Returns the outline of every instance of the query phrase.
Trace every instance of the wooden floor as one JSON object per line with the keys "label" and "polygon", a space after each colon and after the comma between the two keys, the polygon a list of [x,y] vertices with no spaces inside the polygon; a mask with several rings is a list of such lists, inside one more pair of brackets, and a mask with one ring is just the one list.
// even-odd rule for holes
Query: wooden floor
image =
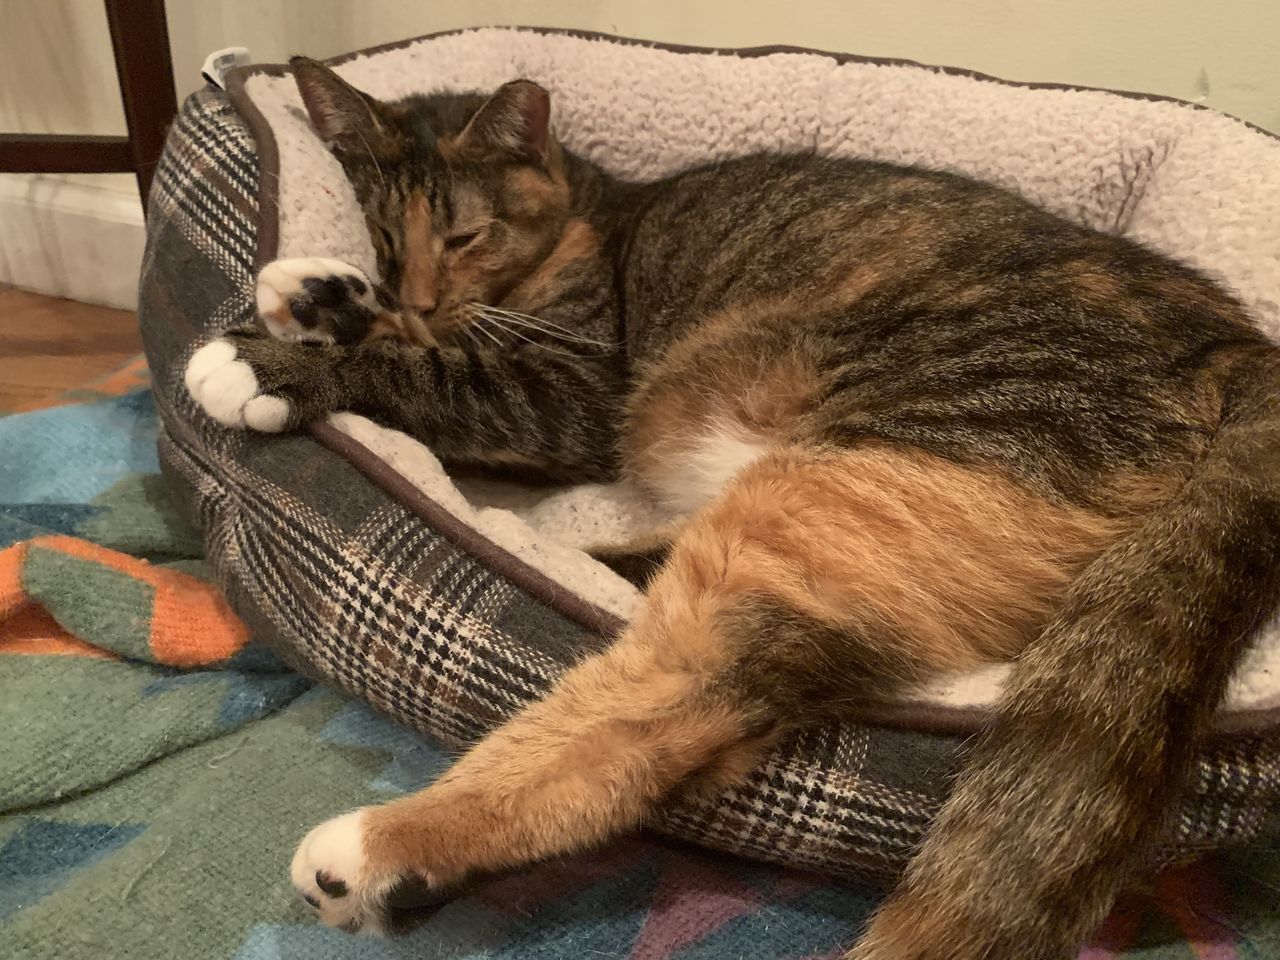
{"label": "wooden floor", "polygon": [[135,313],[25,292],[0,285],[0,412],[10,411],[83,384],[118,367],[142,350]]}

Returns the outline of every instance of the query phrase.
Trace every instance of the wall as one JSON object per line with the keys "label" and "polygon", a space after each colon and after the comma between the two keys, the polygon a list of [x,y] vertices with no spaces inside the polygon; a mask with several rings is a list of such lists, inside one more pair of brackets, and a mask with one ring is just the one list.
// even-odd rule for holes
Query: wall
{"label": "wall", "polygon": [[[966,67],[1013,80],[1050,81],[1151,92],[1196,100],[1280,133],[1280,3],[1270,0],[861,0],[723,0],[713,3],[690,0],[472,0],[468,3],[402,0],[168,0],[168,16],[179,94],[200,86],[199,67],[210,50],[229,45],[248,45],[256,61],[277,61],[297,52],[320,56],[444,29],[499,23],[571,27],[712,47],[784,43]],[[135,271],[141,247],[140,212],[130,177],[64,178],[0,177],[0,280],[92,299],[119,299],[120,279],[104,287],[94,275]],[[33,132],[124,132],[101,0],[0,0],[0,128]],[[95,211],[101,206],[105,223],[133,220],[137,237],[130,243],[93,244]],[[52,227],[43,212],[58,207]]]}
{"label": "wall", "polygon": [[1013,80],[1052,81],[1143,91],[1198,100],[1280,133],[1280,4],[1272,0],[931,0],[726,0],[712,3],[695,0],[581,0],[429,2],[418,0],[290,0],[283,2],[169,0],[177,72],[189,88],[208,49],[233,43],[249,46],[258,59],[281,59],[297,51],[319,56],[444,29],[482,24],[508,23],[583,28],[651,39],[711,46],[742,46],[784,43],[966,67]]}

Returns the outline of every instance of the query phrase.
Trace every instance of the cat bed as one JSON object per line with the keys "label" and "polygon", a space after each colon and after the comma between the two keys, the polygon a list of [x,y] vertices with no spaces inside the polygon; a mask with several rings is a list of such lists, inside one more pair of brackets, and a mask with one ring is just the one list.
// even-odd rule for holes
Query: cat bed
{"label": "cat bed", "polygon": [[[560,671],[619,631],[640,601],[635,589],[581,551],[653,522],[653,508],[624,486],[534,490],[491,481],[454,482],[424,445],[357,416],[340,412],[301,435],[261,435],[223,429],[197,410],[181,383],[191,351],[221,330],[250,321],[255,268],[277,257],[324,256],[345,260],[375,274],[374,254],[351,188],[310,127],[286,67],[265,65],[235,72],[228,95],[212,88],[189,98],[171,134],[152,192],[140,314],[163,422],[161,460],[182,508],[204,533],[210,557],[233,605],[260,637],[297,668],[426,733],[457,745],[471,741],[549,688]],[[1013,189],[1076,222],[1135,237],[1214,274],[1237,292],[1269,335],[1280,336],[1280,140],[1239,121],[1180,102],[1093,90],[1010,84],[961,71],[786,48],[711,51],[552,31],[485,29],[431,36],[333,60],[346,79],[382,99],[435,90],[486,90],[521,75],[552,91],[555,130],[566,145],[623,178],[652,179],[696,163],[758,151],[807,149],[957,171]],[[984,722],[1005,675],[1002,667],[938,682],[894,703],[867,703],[849,723],[803,732],[779,747],[746,782],[715,797],[679,797],[654,820],[654,829],[734,853],[851,876],[894,873],[905,861],[945,796],[968,739]],[[1280,630],[1268,629],[1239,671],[1158,857],[1166,862],[1249,839],[1280,825]]]}

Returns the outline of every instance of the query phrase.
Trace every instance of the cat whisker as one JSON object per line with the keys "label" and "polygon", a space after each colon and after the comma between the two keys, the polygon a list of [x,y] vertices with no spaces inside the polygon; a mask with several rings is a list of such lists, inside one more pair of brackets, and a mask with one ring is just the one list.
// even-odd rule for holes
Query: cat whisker
{"label": "cat whisker", "polygon": [[613,349],[615,345],[586,337],[551,321],[510,310],[485,304],[476,303],[471,305],[487,316],[496,316],[517,326],[532,330],[558,340],[609,349]]}
{"label": "cat whisker", "polygon": [[355,131],[359,137],[377,172],[380,180],[385,189],[386,181],[385,176],[375,154],[372,150],[363,134],[357,128]]}
{"label": "cat whisker", "polygon": [[515,328],[523,328],[540,334],[550,339],[574,343],[578,341],[564,337],[553,331],[547,330],[521,321],[517,321],[512,318],[486,307],[481,309],[477,315],[488,321],[498,325],[509,332]]}
{"label": "cat whisker", "polygon": [[551,337],[577,343],[599,347],[603,349],[612,349],[614,345],[606,342],[587,337],[547,320],[497,308],[492,308],[497,314],[505,319],[523,326],[534,329]]}
{"label": "cat whisker", "polygon": [[[486,336],[496,346],[500,349],[504,347],[503,343],[486,328],[477,322],[472,324],[471,328]],[[478,321],[484,318],[477,318]]]}
{"label": "cat whisker", "polygon": [[[567,356],[575,356],[572,352],[543,343],[537,342],[513,327],[509,326],[497,317],[488,315],[478,316],[478,319],[495,327],[502,332],[525,342],[535,347],[551,352]],[[484,333],[489,331],[484,327],[479,327]]]}

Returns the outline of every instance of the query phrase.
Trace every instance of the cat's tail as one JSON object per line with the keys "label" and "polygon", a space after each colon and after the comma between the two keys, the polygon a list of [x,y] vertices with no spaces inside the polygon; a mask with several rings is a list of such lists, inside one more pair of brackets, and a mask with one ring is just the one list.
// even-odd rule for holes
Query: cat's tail
{"label": "cat's tail", "polygon": [[852,957],[935,958],[932,947],[947,943],[946,958],[1048,960],[1071,956],[1102,920],[1128,876],[1148,862],[1189,775],[1198,740],[1221,701],[1238,656],[1280,600],[1280,354],[1267,346],[1237,358],[1226,377],[1220,426],[1186,483],[1139,527],[1092,562],[1071,587],[1066,605],[1020,658],[994,722],[975,744],[966,767],[897,894],[881,910]]}
{"label": "cat's tail", "polygon": [[593,558],[607,566],[640,590],[644,590],[666,563],[678,534],[676,527],[672,526],[643,534],[625,543],[601,545],[592,548],[587,551]]}

